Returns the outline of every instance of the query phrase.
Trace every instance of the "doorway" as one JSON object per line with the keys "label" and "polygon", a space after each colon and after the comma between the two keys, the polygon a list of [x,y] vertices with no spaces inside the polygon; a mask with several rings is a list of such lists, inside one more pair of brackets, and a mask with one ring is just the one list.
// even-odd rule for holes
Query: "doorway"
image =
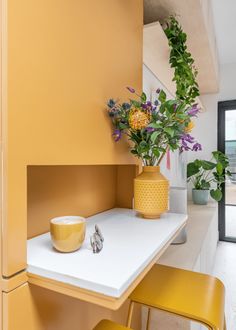
{"label": "doorway", "polygon": [[236,99],[231,101],[224,101],[218,103],[218,150],[222,151],[228,156],[229,160],[229,168],[232,174],[231,178],[226,180],[225,184],[223,186],[223,197],[219,204],[219,230],[220,240],[232,242],[236,242]]}

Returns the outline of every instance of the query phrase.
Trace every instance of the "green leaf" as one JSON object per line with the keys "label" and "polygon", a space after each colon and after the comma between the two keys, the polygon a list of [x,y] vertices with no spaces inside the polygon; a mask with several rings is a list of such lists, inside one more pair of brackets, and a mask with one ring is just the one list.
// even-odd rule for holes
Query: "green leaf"
{"label": "green leaf", "polygon": [[175,132],[175,130],[169,127],[165,127],[164,130],[164,131],[172,137],[174,136]]}
{"label": "green leaf", "polygon": [[176,144],[173,144],[169,142],[169,147],[171,151],[174,151],[180,147]]}
{"label": "green leaf", "polygon": [[212,154],[214,158],[217,162],[217,163],[221,163],[223,167],[224,170],[229,164],[229,160],[227,156],[223,153],[219,151],[213,151]]}
{"label": "green leaf", "polygon": [[150,148],[149,144],[145,141],[141,141],[139,145],[138,146],[138,152],[139,154],[143,153],[148,152]]}
{"label": "green leaf", "polygon": [[134,100],[130,100],[131,104],[135,107],[141,107],[141,103],[138,101]]}
{"label": "green leaf", "polygon": [[137,155],[138,154],[137,150],[133,149],[131,151],[132,154]]}
{"label": "green leaf", "polygon": [[141,96],[141,100],[144,104],[146,102],[147,98],[146,94],[143,92],[142,92]]}
{"label": "green leaf", "polygon": [[218,151],[213,151],[212,154],[216,161],[217,160],[218,161],[220,156],[220,152]]}
{"label": "green leaf", "polygon": [[187,168],[187,178],[189,178],[194,175],[196,175],[199,171],[199,166],[196,165],[195,162],[190,162],[192,163],[188,163]]}
{"label": "green leaf", "polygon": [[189,118],[188,117],[186,114],[180,114],[182,113],[178,114],[177,112],[176,117],[177,118],[181,120],[185,120]]}
{"label": "green leaf", "polygon": [[159,94],[158,100],[162,103],[164,103],[166,100],[166,94],[162,89]]}
{"label": "green leaf", "polygon": [[199,169],[202,165],[202,161],[197,159],[194,161],[194,163]]}
{"label": "green leaf", "polygon": [[125,124],[120,122],[119,124],[119,128],[122,130],[123,129],[127,129],[128,127],[129,126]]}
{"label": "green leaf", "polygon": [[210,187],[210,183],[203,179],[203,180],[200,181],[200,183],[201,189],[206,190],[208,190]]}
{"label": "green leaf", "polygon": [[232,175],[231,171],[227,170],[225,173],[227,176],[232,177]]}
{"label": "green leaf", "polygon": [[201,165],[204,170],[211,170],[215,168],[216,164],[212,162],[204,160],[202,160],[201,163]]}
{"label": "green leaf", "polygon": [[223,165],[221,163],[217,163],[216,167],[217,173],[221,175],[223,172]]}
{"label": "green leaf", "polygon": [[151,140],[154,144],[157,138],[160,133],[161,132],[156,131],[152,133],[151,138]]}
{"label": "green leaf", "polygon": [[222,196],[222,191],[219,189],[217,189],[213,190],[213,188],[210,192],[211,197],[217,201],[218,202],[221,200],[223,195]]}
{"label": "green leaf", "polygon": [[160,107],[159,108],[159,112],[163,114],[165,112],[166,108],[165,107],[165,103],[162,103]]}
{"label": "green leaf", "polygon": [[149,160],[151,159],[151,156],[147,155],[144,155],[143,158]]}
{"label": "green leaf", "polygon": [[149,127],[159,129],[157,128],[162,128],[162,125],[159,123],[151,123],[147,126]]}
{"label": "green leaf", "polygon": [[174,109],[174,104],[175,106],[177,102],[174,98],[174,100],[169,100],[165,102],[166,107],[169,109],[172,108],[170,109]]}
{"label": "green leaf", "polygon": [[160,150],[159,152],[158,147],[157,149],[156,147],[152,149],[152,152],[157,159],[160,155]]}

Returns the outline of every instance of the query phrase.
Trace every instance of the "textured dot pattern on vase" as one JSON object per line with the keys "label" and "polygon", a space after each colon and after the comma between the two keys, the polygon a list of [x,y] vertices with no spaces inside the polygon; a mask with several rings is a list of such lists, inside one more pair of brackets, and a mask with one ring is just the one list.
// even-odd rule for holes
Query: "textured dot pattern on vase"
{"label": "textured dot pattern on vase", "polygon": [[168,210],[168,188],[169,186],[168,181],[150,182],[138,180],[135,180],[135,197],[134,206],[135,210],[139,212],[144,214],[155,215],[160,215]]}

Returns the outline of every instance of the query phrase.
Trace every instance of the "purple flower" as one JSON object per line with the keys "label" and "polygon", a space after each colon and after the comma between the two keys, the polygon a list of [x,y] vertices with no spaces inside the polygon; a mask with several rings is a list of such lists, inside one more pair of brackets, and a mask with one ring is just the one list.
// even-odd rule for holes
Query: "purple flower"
{"label": "purple flower", "polygon": [[202,148],[201,144],[197,143],[193,137],[189,134],[182,134],[182,135],[180,139],[181,144],[180,148],[180,152],[187,151],[191,150],[194,151],[202,150]]}
{"label": "purple flower", "polygon": [[147,103],[143,103],[141,106],[143,110],[147,110],[148,112],[155,111],[156,110],[156,106],[153,106],[151,101],[147,101]]}
{"label": "purple flower", "polygon": [[183,144],[180,148],[180,153],[184,152],[182,151],[187,151],[191,150],[191,148],[187,146],[183,146]]}
{"label": "purple flower", "polygon": [[148,107],[148,105],[144,103],[140,106],[142,106],[142,109],[146,110]]}
{"label": "purple flower", "polygon": [[194,142],[194,138],[189,134],[182,134],[182,135],[180,139],[181,144],[180,151],[180,152],[192,150],[191,146]]}
{"label": "purple flower", "polygon": [[181,136],[181,140],[187,143],[193,144],[194,142],[194,137],[193,137],[189,134],[184,134]]}
{"label": "purple flower", "polygon": [[197,113],[198,114],[200,109],[196,106],[198,106],[198,104],[194,104],[191,109],[190,108],[187,112],[189,116],[193,117],[197,117]]}
{"label": "purple flower", "polygon": [[157,94],[159,94],[161,90],[159,87],[156,91]]}
{"label": "purple flower", "polygon": [[145,129],[147,133],[151,133],[155,131],[155,128],[150,127],[146,127]]}
{"label": "purple flower", "polygon": [[201,144],[197,143],[195,143],[192,148],[192,151],[201,151],[202,149],[202,148]]}
{"label": "purple flower", "polygon": [[115,129],[112,135],[114,139],[115,142],[118,142],[121,138],[121,131],[119,129]]}
{"label": "purple flower", "polygon": [[129,87],[125,87],[130,91],[128,92],[135,93],[135,89],[131,87],[127,86]]}
{"label": "purple flower", "polygon": [[173,106],[174,110],[175,112],[177,108],[177,104],[174,104]]}

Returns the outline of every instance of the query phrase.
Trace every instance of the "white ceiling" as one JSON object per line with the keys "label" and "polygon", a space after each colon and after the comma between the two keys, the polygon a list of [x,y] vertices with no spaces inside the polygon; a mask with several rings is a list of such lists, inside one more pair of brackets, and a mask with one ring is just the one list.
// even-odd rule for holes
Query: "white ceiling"
{"label": "white ceiling", "polygon": [[232,63],[236,63],[236,0],[212,0],[212,5],[214,17],[216,36],[219,54],[219,59],[221,64]]}

